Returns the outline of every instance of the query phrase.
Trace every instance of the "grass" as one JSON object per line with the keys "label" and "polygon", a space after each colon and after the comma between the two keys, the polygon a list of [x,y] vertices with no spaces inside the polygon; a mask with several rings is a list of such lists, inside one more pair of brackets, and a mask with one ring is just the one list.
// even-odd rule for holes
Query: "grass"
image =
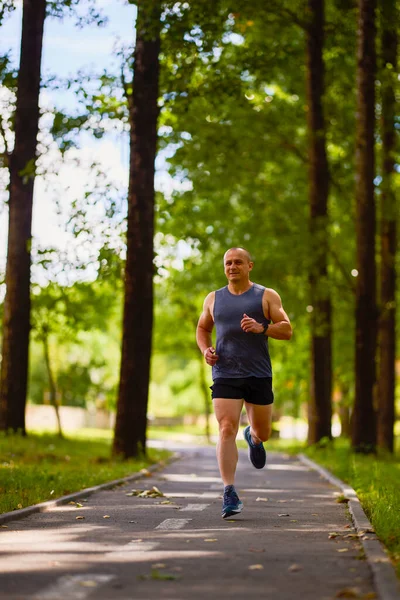
{"label": "grass", "polygon": [[337,439],[332,443],[320,448],[314,447],[303,450],[305,454],[326,468],[340,479],[348,483],[354,488],[369,519],[376,533],[388,550],[396,569],[397,575],[400,579],[400,457],[398,453],[394,456],[386,455],[377,456],[357,454],[352,452],[348,441]]}
{"label": "grass", "polygon": [[111,458],[111,432],[83,430],[62,440],[53,434],[31,434],[25,438],[19,435],[0,435],[0,513],[11,511],[54,498],[105,482],[130,475],[168,456],[168,452],[149,448],[147,458],[124,461]]}

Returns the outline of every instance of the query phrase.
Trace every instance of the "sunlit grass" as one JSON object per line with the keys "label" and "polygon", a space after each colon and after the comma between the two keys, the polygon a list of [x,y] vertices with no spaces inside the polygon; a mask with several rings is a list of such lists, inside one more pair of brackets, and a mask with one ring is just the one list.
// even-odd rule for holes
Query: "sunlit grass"
{"label": "sunlit grass", "polygon": [[31,434],[25,438],[19,435],[0,435],[0,513],[11,511],[77,491],[95,485],[130,475],[169,455],[168,452],[149,448],[147,458],[124,461],[111,458],[112,433],[95,430],[88,434],[84,431],[75,434],[69,434],[67,438],[61,440],[55,434]]}
{"label": "sunlit grass", "polygon": [[334,443],[322,448],[308,448],[305,453],[311,458],[326,468],[339,478],[348,483],[355,489],[360,501],[378,536],[387,548],[396,567],[397,573],[400,578],[400,454],[391,455],[370,456],[351,452],[349,442],[338,438]]}

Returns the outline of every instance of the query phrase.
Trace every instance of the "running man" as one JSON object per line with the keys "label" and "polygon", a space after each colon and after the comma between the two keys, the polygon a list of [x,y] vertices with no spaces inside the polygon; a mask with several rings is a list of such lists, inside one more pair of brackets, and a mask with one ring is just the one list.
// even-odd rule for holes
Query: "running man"
{"label": "running man", "polygon": [[[234,487],[235,472],[238,459],[236,440],[242,408],[244,403],[250,425],[244,429],[244,436],[249,448],[249,458],[255,468],[260,469],[266,465],[266,454],[263,443],[269,439],[271,432],[273,394],[271,364],[268,347],[268,337],[280,340],[289,340],[292,335],[292,327],[277,292],[250,281],[249,276],[254,264],[248,251],[243,248],[237,247],[228,250],[224,256],[224,267],[228,285],[208,295],[205,299],[196,334],[197,343],[208,365],[212,366],[213,384],[211,388],[215,414],[219,425],[219,438],[217,446],[217,458],[224,489],[222,517],[225,518],[241,512],[243,507]],[[215,349],[212,345],[212,331],[215,323],[217,340]]]}

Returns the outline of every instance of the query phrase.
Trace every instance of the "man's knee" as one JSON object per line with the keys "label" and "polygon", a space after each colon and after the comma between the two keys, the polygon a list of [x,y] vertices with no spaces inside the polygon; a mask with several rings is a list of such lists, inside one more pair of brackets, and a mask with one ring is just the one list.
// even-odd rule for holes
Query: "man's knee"
{"label": "man's knee", "polygon": [[272,428],[270,424],[266,425],[259,425],[253,426],[251,427],[252,433],[263,442],[267,442],[270,437],[272,432]]}
{"label": "man's knee", "polygon": [[224,420],[219,423],[219,426],[220,438],[224,440],[230,439],[234,438],[235,440],[238,430],[238,425],[235,423],[228,420]]}

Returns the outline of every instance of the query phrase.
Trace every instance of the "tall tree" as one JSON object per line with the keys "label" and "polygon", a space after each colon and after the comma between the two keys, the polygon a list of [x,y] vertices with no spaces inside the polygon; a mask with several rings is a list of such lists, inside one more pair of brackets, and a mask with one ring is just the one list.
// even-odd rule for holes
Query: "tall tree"
{"label": "tall tree", "polygon": [[128,199],[127,251],[125,275],[125,291],[122,350],[119,392],[113,449],[114,453],[127,457],[137,456],[146,447],[146,428],[153,317],[154,199],[154,183],[158,112],[161,0],[149,0],[138,4],[136,45],[134,55],[134,73],[133,90],[127,86],[130,122],[130,167]]}
{"label": "tall tree", "polygon": [[31,228],[37,140],[39,117],[39,98],[43,33],[46,10],[46,0],[23,0],[23,11],[21,51],[15,118],[15,137],[14,148],[9,158],[10,185],[8,247],[6,271],[6,294],[4,305],[2,358],[0,381],[0,429],[25,432],[25,412],[28,366],[28,355],[30,324],[30,302]]}
{"label": "tall tree", "polygon": [[356,144],[355,166],[356,172],[356,228],[357,250],[356,321],[355,377],[355,400],[352,421],[352,445],[355,450],[365,452],[374,451],[376,443],[376,421],[373,400],[373,394],[376,377],[376,366],[375,362],[377,331],[375,241],[376,225],[374,185],[375,167],[374,142],[375,108],[376,39],[376,0],[358,0],[357,48],[357,79]]}
{"label": "tall tree", "polygon": [[324,437],[332,438],[331,429],[332,405],[331,401],[332,379],[331,316],[331,305],[327,263],[329,246],[328,239],[328,209],[329,175],[326,147],[326,132],[323,107],[324,87],[324,65],[323,56],[324,34],[324,0],[308,0],[308,22],[306,32],[308,126],[309,140],[309,191],[310,213],[310,268],[309,277],[312,312],[311,317],[311,392],[309,407],[309,418],[308,441],[311,445]]}
{"label": "tall tree", "polygon": [[379,346],[378,403],[377,428],[377,446],[393,453],[394,439],[395,397],[396,316],[395,303],[396,281],[395,259],[396,255],[396,201],[393,183],[395,160],[396,132],[395,125],[396,105],[395,90],[397,74],[397,15],[396,2],[392,0],[382,0],[381,5],[381,102],[382,172],[380,203],[381,212],[380,281],[380,297]]}

